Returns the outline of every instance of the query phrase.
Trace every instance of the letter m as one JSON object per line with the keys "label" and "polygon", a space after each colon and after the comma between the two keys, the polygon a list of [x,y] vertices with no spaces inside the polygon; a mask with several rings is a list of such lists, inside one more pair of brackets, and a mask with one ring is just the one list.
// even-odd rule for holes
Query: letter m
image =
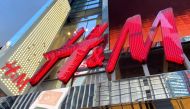
{"label": "letter m", "polygon": [[147,60],[148,54],[152,45],[154,39],[159,26],[161,27],[162,36],[163,44],[166,60],[180,64],[183,64],[184,60],[183,54],[183,50],[181,44],[178,32],[176,26],[172,8],[168,8],[160,11],[157,16],[153,23],[148,35],[148,36],[144,43],[142,29],[141,15],[136,15],[127,19],[123,27],[120,35],[113,49],[113,51],[106,67],[106,71],[111,73],[114,69],[120,53],[128,35],[129,37],[129,43],[130,51],[132,58],[140,62],[144,62]]}

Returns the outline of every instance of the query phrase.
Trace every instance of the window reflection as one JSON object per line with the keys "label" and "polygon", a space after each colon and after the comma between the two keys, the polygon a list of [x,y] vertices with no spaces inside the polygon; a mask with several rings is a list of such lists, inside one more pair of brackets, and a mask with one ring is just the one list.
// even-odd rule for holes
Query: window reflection
{"label": "window reflection", "polygon": [[87,36],[92,30],[96,25],[96,18],[95,20],[91,20],[87,22],[87,24],[85,36]]}
{"label": "window reflection", "polygon": [[91,5],[89,5],[85,8],[87,9],[91,9],[94,8],[99,7],[99,4],[95,4]]}
{"label": "window reflection", "polygon": [[96,8],[97,8],[101,7],[101,3],[100,0],[93,0],[89,1],[85,0],[76,0],[72,3],[71,7],[72,7],[71,13],[82,11],[91,9]]}
{"label": "window reflection", "polygon": [[99,4],[91,4],[93,5],[80,6],[81,7],[78,6],[73,8],[72,12],[75,12],[84,10],[88,9],[97,8],[101,5]]}
{"label": "window reflection", "polygon": [[98,14],[93,15],[89,16],[88,15],[87,19],[93,19],[98,18]]}
{"label": "window reflection", "polygon": [[87,2],[90,4],[99,3],[101,1],[99,0],[94,0]]}
{"label": "window reflection", "polygon": [[[98,23],[101,22],[101,1],[99,0],[73,0],[73,3],[71,5],[72,8],[71,13],[69,17],[69,19],[66,26],[64,26],[63,30],[63,34],[67,36],[67,34],[65,33],[72,32],[76,31],[77,27],[78,28],[84,27],[86,29],[85,33],[81,38],[80,40],[84,39]],[[97,8],[97,10],[93,10],[93,8]]]}
{"label": "window reflection", "polygon": [[100,0],[75,0],[72,5],[81,4],[87,3],[85,4],[91,4],[100,2]]}
{"label": "window reflection", "polygon": [[76,22],[80,22],[90,20],[96,19],[100,16],[98,14],[94,14],[96,15],[85,16],[78,18],[77,18],[71,19]]}

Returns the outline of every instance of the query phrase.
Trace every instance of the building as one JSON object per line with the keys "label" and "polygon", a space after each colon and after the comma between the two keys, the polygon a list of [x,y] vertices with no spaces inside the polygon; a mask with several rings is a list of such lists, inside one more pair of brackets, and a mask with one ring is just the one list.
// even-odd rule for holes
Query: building
{"label": "building", "polygon": [[[0,57],[1,59],[1,65],[2,67],[6,65],[6,63],[11,63],[16,62],[14,67],[19,66],[22,67],[16,72],[17,76],[25,73],[26,74],[25,79],[32,77],[32,76],[41,63],[43,59],[43,55],[42,54],[48,50],[60,29],[64,23],[67,17],[70,10],[70,6],[68,1],[66,0],[59,0],[53,1],[55,0],[49,0],[36,14],[32,19],[33,20],[29,21],[26,25],[28,26],[22,27],[26,30],[20,30],[17,34],[18,36],[22,38],[13,44],[3,52],[7,52],[5,54]],[[22,94],[28,90],[29,86],[24,87],[23,91],[18,92],[18,88],[15,83],[12,82],[10,78],[3,74],[6,70],[5,68],[3,72],[2,68],[0,71],[1,73],[1,90],[7,95],[15,95]],[[51,28],[54,27],[51,31],[48,30]],[[62,13],[66,13],[64,14],[62,16]],[[30,23],[33,22],[32,24]]]}
{"label": "building", "polygon": [[[64,84],[58,80],[56,75],[60,68],[68,59],[63,59],[56,63],[53,67],[37,86],[28,88],[29,94],[23,95],[24,96],[2,98],[2,102],[0,106],[4,106],[6,105],[5,101],[9,100],[12,101],[9,105],[16,109],[39,107],[46,107],[41,105],[45,102],[47,107],[53,102],[55,107],[59,107],[62,109],[95,108],[132,109],[177,109],[181,108],[188,109],[189,105],[188,103],[190,94],[189,87],[189,66],[188,66],[190,54],[188,49],[189,47],[189,18],[189,6],[190,2],[188,0],[182,1],[178,0],[174,1],[152,1],[144,0],[140,2],[135,0],[132,1],[128,0],[74,0],[70,1],[71,10],[65,23],[61,28],[64,21],[63,19],[62,22],[56,32],[59,31],[55,38],[51,40],[50,44],[45,51],[40,54],[42,59],[42,53],[61,47],[71,36],[74,33],[81,27],[85,27],[85,32],[79,40],[80,43],[86,38],[92,29],[98,24],[105,22],[109,22],[109,28],[104,33],[104,35],[109,35],[108,43],[104,50],[105,59],[102,67],[98,67],[91,69],[87,68],[84,60],[75,73],[67,84]],[[161,30],[159,27],[157,37],[152,47],[147,61],[145,65],[133,60],[127,48],[129,45],[126,43],[123,50],[120,55],[113,73],[111,74],[106,73],[105,67],[108,62],[114,46],[126,19],[137,14],[142,14],[143,30],[144,37],[148,31],[158,12],[169,7],[173,7],[177,28],[181,36],[181,39],[183,50],[187,58],[185,58],[185,64],[180,65],[166,61],[161,44]],[[29,72],[32,73],[30,77],[42,66],[45,60],[41,60],[39,64],[37,64],[34,70]],[[57,99],[54,101],[50,102],[45,99],[46,96]],[[13,53],[11,60],[16,57]],[[24,57],[21,61],[21,63],[25,61]],[[148,71],[150,75],[146,75],[147,71]],[[59,0],[55,2],[59,4]],[[42,98],[40,100],[35,98]],[[87,55],[90,56],[91,52]],[[49,91],[43,91],[48,89]]]}

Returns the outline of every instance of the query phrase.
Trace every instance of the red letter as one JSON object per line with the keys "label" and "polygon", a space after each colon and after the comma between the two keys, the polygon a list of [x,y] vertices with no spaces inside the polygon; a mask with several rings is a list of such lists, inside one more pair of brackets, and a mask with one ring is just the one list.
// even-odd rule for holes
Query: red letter
{"label": "red letter", "polygon": [[58,74],[58,79],[62,81],[62,82],[66,84],[70,79],[75,72],[79,66],[90,50],[96,46],[98,46],[102,41],[103,43],[104,38],[103,37],[101,38],[97,38],[89,39],[85,41],[82,42],[72,54],[70,57],[64,64],[61,68]]}
{"label": "red letter", "polygon": [[15,62],[11,63],[6,63],[6,67],[5,65],[2,69],[1,67],[2,70],[7,69],[6,73],[5,71],[5,76],[9,76],[12,80],[13,79],[17,76],[17,70],[18,70],[22,67],[18,66],[13,66],[17,63]]}
{"label": "red letter", "polygon": [[100,66],[104,65],[103,64],[102,62],[103,62],[105,58],[104,54],[104,50],[106,46],[108,38],[108,35],[104,35],[104,40],[105,40],[103,44],[93,49],[93,52],[91,56],[90,56],[86,59],[86,63],[88,68],[92,68]]}
{"label": "red letter", "polygon": [[142,24],[140,15],[138,15],[131,17],[127,19],[125,24],[123,28],[119,38],[117,41],[110,58],[106,67],[106,72],[110,73],[114,70],[116,62],[117,62],[119,55],[124,44],[127,36],[127,33],[129,33],[129,42],[130,50],[132,58],[139,61],[140,62],[146,61],[150,49],[156,33],[156,28],[161,24],[162,35],[163,39],[164,49],[166,57],[166,60],[174,62],[180,64],[182,64],[184,60],[183,56],[183,52],[179,37],[175,23],[175,21],[172,9],[170,8],[169,8],[159,12],[157,16],[152,25],[152,27],[148,35],[148,37],[145,43],[144,43],[143,39],[142,28]]}
{"label": "red letter", "polygon": [[[84,28],[80,29],[79,30],[71,39],[70,39],[65,43],[67,44],[63,44],[65,45],[59,49],[50,51],[50,52],[44,54],[44,57],[49,61],[46,61],[46,62],[36,73],[30,80],[30,84],[33,86],[37,85],[40,81],[55,64],[56,63],[58,59],[62,57],[63,58],[70,56],[70,55],[76,48],[76,46],[70,46],[71,45],[77,41],[84,32]],[[68,45],[69,47],[65,47]]]}
{"label": "red letter", "polygon": [[[44,55],[47,60],[48,58],[48,60],[35,75],[31,78],[30,83],[33,87],[34,86],[40,82],[40,81],[47,73],[53,66],[57,61],[58,59],[67,57],[71,55],[72,54],[71,58],[74,57],[78,57],[77,54],[78,49],[80,51],[82,46],[83,47],[87,47],[85,53],[90,49],[102,42],[101,38],[99,41],[97,37],[101,36],[107,27],[108,25],[107,23],[102,25],[97,25],[88,36],[86,39],[88,39],[87,42],[83,42],[78,44],[74,44],[80,36],[84,33],[84,29],[83,29],[75,36],[67,42],[64,46],[59,49],[51,51],[45,54]],[[66,74],[67,77],[64,77],[67,79],[63,79],[62,76],[62,74],[65,75],[62,72],[62,69],[58,76],[58,78],[59,78],[65,83],[70,79],[76,69],[78,65],[78,62],[77,62],[73,64],[70,62],[66,62],[68,63],[65,63],[68,68],[66,72],[69,72],[67,76]],[[79,58],[81,63],[84,55],[82,52],[82,54]],[[92,43],[92,44],[89,43],[93,42]],[[68,59],[71,60],[73,59]],[[71,64],[66,64],[69,63]],[[87,45],[85,45],[86,43]],[[80,45],[81,47],[79,47]],[[87,43],[88,41],[88,44]],[[85,55],[86,57],[86,54]],[[73,65],[75,66],[72,66]]]}

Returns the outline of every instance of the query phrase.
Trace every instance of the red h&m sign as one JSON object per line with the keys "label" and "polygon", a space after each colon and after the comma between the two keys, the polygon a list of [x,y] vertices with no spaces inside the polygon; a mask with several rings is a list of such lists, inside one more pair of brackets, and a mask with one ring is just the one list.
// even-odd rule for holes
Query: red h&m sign
{"label": "red h&m sign", "polygon": [[161,27],[162,35],[164,50],[166,56],[166,60],[180,64],[182,64],[184,61],[183,52],[181,44],[175,23],[175,20],[172,9],[170,8],[169,8],[159,12],[155,20],[154,21],[150,30],[147,38],[145,42],[143,41],[142,26],[141,19],[140,15],[136,15],[127,19],[123,28],[121,32],[120,36],[115,45],[107,66],[106,69],[107,72],[112,72],[116,63],[123,45],[124,45],[127,35],[128,33],[129,35],[129,43],[130,51],[132,58],[139,61],[140,62],[146,61],[149,52],[154,39],[156,34],[157,29],[160,24]]}
{"label": "red h&m sign", "polygon": [[[159,12],[156,18],[153,23],[147,38],[145,42],[143,40],[142,28],[142,24],[140,15],[136,15],[127,19],[124,25],[120,35],[114,47],[113,51],[106,67],[106,72],[109,73],[113,72],[120,53],[123,46],[126,40],[128,33],[129,35],[129,41],[130,51],[132,58],[141,62],[145,62],[156,34],[157,28],[161,25],[163,44],[166,57],[166,60],[180,64],[183,64],[184,60],[182,47],[181,44],[175,23],[173,12],[171,8],[169,8]],[[91,50],[93,50],[93,54],[87,60],[87,67],[94,67],[101,66],[104,59],[104,55],[103,50],[104,52],[106,38],[102,36],[102,35],[108,26],[107,22],[106,24],[96,26],[83,42],[79,43],[75,43],[80,37],[84,32],[83,28],[78,31],[64,46],[59,49],[55,50],[49,52],[44,54],[44,57],[48,60],[31,79],[30,82],[32,86],[34,86],[39,83],[39,82],[47,73],[59,59],[69,57],[67,61],[61,68],[57,76],[59,80],[66,84],[70,79],[89,52]]]}
{"label": "red h&m sign", "polygon": [[5,75],[7,77],[9,77],[12,82],[15,83],[18,88],[19,92],[21,92],[25,86],[26,86],[29,81],[29,79],[25,73],[23,73],[20,75],[16,72],[22,67],[18,66],[15,66],[16,62],[12,62],[14,63],[6,63],[6,65],[0,69],[5,70],[6,70]]}

